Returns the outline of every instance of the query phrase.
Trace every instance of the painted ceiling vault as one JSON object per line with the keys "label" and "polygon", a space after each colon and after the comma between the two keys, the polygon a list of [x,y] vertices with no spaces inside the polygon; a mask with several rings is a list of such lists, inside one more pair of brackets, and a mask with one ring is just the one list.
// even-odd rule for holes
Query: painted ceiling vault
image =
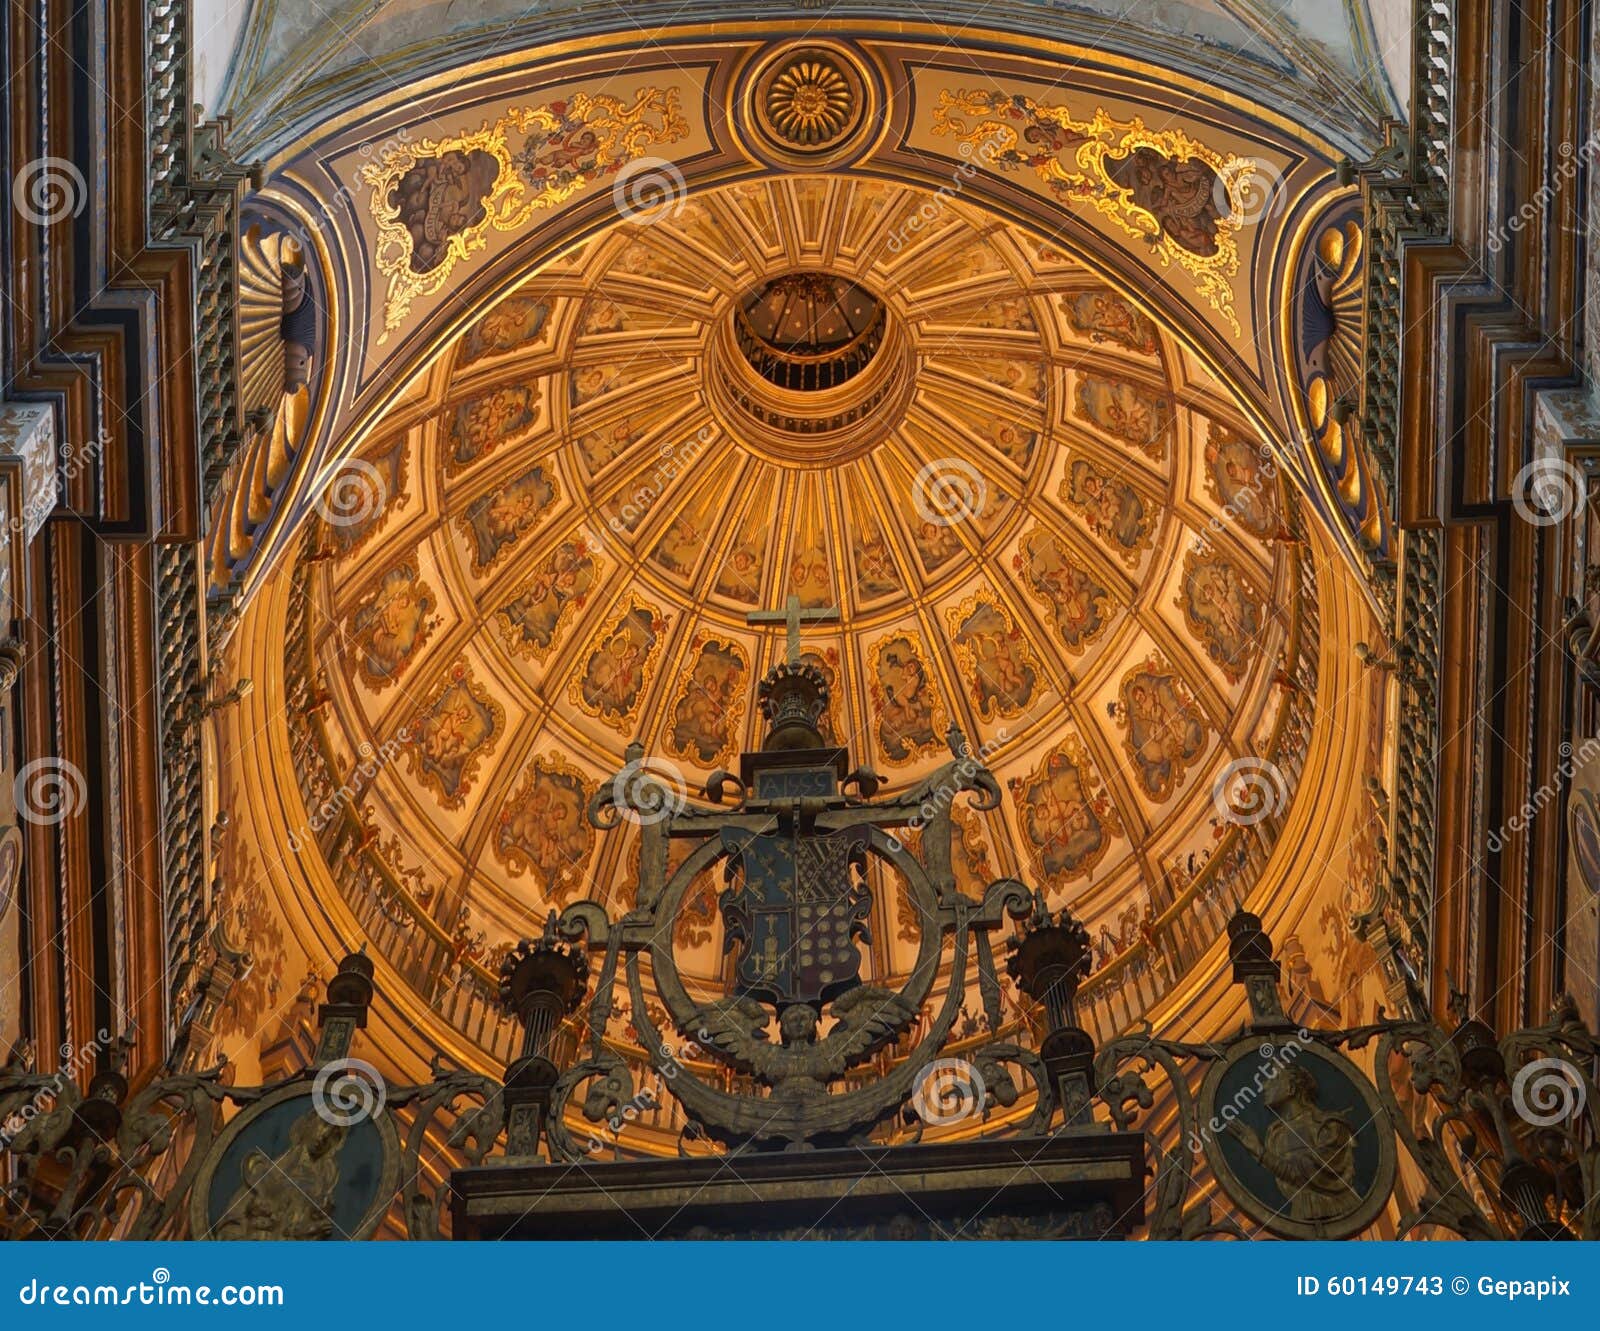
{"label": "painted ceiling vault", "polygon": [[[325,510],[304,569],[312,603],[306,648],[340,762],[371,761],[360,814],[420,907],[486,962],[547,910],[589,895],[624,906],[637,846],[629,831],[601,837],[583,816],[596,787],[626,765],[631,742],[688,797],[760,737],[754,685],[784,650],[784,626],[747,620],[792,598],[827,618],[803,625],[802,651],[831,681],[830,733],[899,789],[947,761],[953,724],[999,776],[1010,797],[992,814],[958,811],[964,884],[1014,872],[1104,930],[1149,907],[1152,883],[1173,892],[1227,832],[1232,773],[1275,761],[1281,808],[1299,770],[1308,728],[1291,714],[1301,660],[1317,650],[1281,482],[1220,387],[1168,333],[1074,258],[988,215],[920,189],[858,179],[795,175],[680,199],[618,225],[536,273],[463,332],[383,420],[360,455],[384,502],[349,521]],[[722,965],[711,875],[678,921],[685,971],[710,982]],[[822,392],[787,387],[749,358],[776,345],[783,354],[859,357]],[[875,974],[903,972],[917,938],[888,893],[869,963]]]}

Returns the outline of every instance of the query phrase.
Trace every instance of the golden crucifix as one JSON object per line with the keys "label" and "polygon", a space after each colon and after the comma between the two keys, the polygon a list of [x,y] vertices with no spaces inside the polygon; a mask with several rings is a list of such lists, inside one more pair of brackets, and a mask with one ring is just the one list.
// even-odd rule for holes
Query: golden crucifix
{"label": "golden crucifix", "polygon": [[772,623],[784,623],[786,627],[787,663],[791,666],[797,666],[801,663],[800,648],[800,627],[803,622],[818,623],[824,622],[831,623],[840,622],[838,606],[812,609],[802,608],[798,595],[790,594],[787,599],[783,610],[766,610],[749,612],[746,616],[747,623],[754,625]]}

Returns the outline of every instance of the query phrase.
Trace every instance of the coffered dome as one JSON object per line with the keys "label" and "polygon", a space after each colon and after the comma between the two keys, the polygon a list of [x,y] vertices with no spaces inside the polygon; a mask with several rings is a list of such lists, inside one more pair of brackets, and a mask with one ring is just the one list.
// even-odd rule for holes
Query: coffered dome
{"label": "coffered dome", "polygon": [[[387,753],[359,794],[373,833],[427,910],[485,958],[554,905],[630,892],[631,833],[599,837],[584,818],[590,795],[628,762],[632,742],[692,800],[709,774],[761,742],[755,684],[783,652],[783,626],[746,620],[791,598],[827,618],[804,625],[802,651],[831,687],[824,732],[899,788],[948,759],[947,731],[956,725],[1010,791],[1002,810],[959,812],[965,878],[1014,873],[1112,932],[1205,862],[1225,830],[1233,771],[1274,758],[1274,806],[1286,801],[1306,734],[1289,706],[1309,632],[1277,481],[1221,391],[1146,313],[1063,252],[957,204],[910,188],[801,177],[728,189],[624,222],[530,279],[469,328],[380,429],[359,464],[381,493],[353,522],[324,522],[309,575],[308,652],[336,762]],[[721,962],[712,882],[678,921],[687,972],[711,977]],[[860,370],[808,388],[779,383],[781,358],[847,356],[877,329],[883,341]],[[904,967],[915,931],[886,901],[872,965],[885,973]],[[774,359],[764,368],[743,352],[754,341]]]}

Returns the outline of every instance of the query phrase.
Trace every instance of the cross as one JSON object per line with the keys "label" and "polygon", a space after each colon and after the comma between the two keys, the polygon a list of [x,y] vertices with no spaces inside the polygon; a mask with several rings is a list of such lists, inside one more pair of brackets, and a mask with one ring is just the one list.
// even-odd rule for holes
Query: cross
{"label": "cross", "polygon": [[784,610],[753,611],[746,615],[746,622],[752,625],[771,623],[784,623],[786,627],[787,649],[787,664],[797,667],[800,663],[800,627],[803,622],[840,622],[838,606],[815,609],[802,609],[798,595],[791,594],[787,598]]}

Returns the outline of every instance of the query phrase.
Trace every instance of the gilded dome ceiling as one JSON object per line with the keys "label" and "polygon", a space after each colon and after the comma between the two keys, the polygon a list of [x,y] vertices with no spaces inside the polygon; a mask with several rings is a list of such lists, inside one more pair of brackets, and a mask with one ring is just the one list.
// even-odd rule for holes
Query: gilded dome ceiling
{"label": "gilded dome ceiling", "polygon": [[[624,221],[529,279],[458,336],[372,435],[355,473],[374,496],[347,519],[334,503],[310,543],[304,668],[319,681],[314,703],[341,762],[364,763],[360,815],[414,904],[485,963],[549,908],[587,896],[625,905],[638,845],[631,829],[602,836],[584,818],[589,797],[637,754],[694,800],[710,774],[761,743],[755,685],[784,652],[784,624],[746,618],[799,599],[802,653],[831,683],[825,730],[899,789],[948,761],[954,725],[1000,779],[1009,797],[991,814],[958,809],[962,881],[1015,874],[1109,933],[1193,876],[1229,829],[1234,775],[1272,762],[1275,808],[1287,799],[1307,739],[1293,677],[1316,643],[1278,481],[1217,383],[1148,315],[1071,257],[950,197],[868,181],[790,177],[731,187]],[[721,941],[710,881],[677,923],[687,973],[716,974]],[[914,954],[915,927],[883,903],[868,969],[892,974]],[[851,357],[862,363],[804,384],[764,370],[752,344],[775,356]],[[1277,822],[1233,818],[1264,844]]]}

